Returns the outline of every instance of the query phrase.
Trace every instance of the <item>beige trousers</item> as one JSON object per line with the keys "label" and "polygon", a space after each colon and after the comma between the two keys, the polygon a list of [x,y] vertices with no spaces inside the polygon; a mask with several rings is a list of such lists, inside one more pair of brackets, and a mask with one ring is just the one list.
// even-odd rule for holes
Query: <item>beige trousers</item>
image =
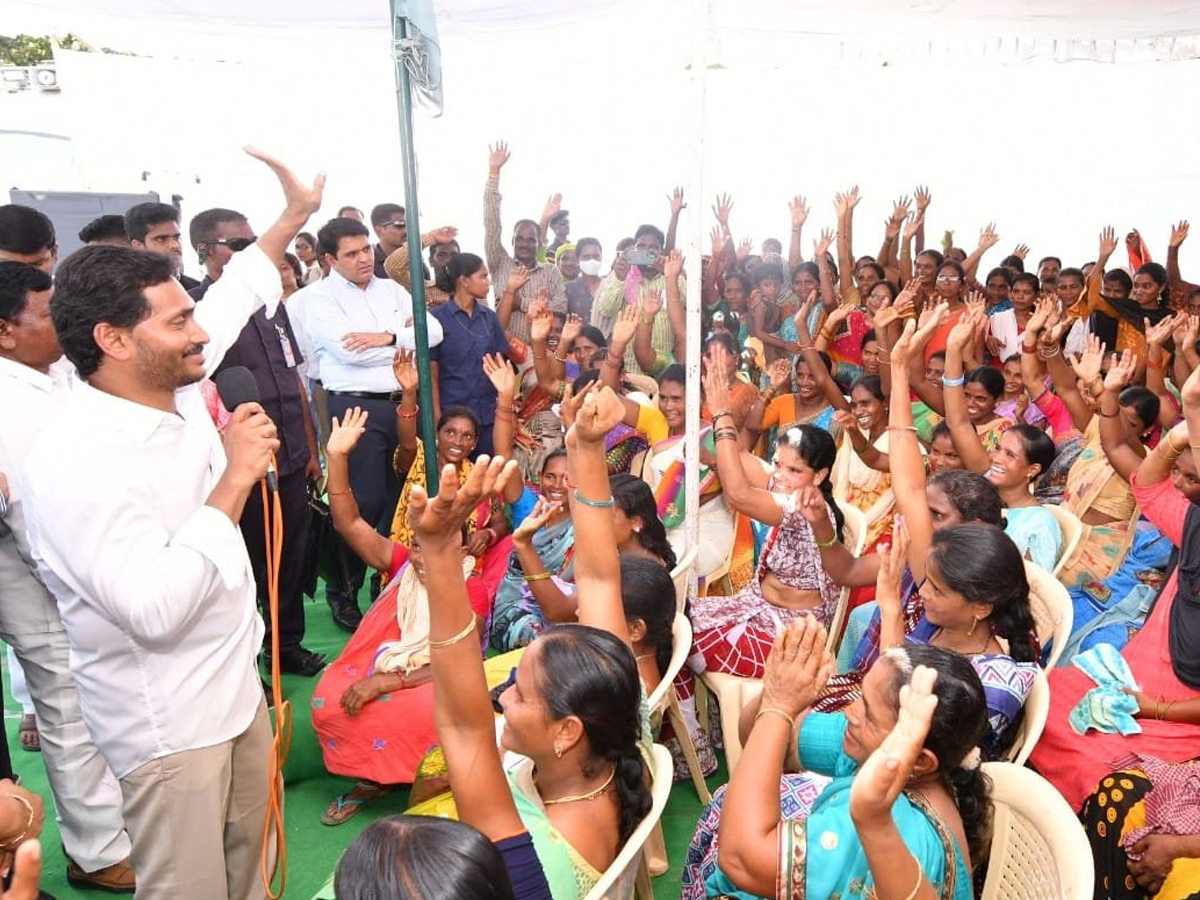
{"label": "beige trousers", "polygon": [[260,874],[260,858],[268,796],[272,734],[264,701],[249,728],[238,737],[215,746],[171,754],[147,763],[120,779],[126,826],[132,841],[131,861],[137,877],[136,900],[259,900],[266,897]]}

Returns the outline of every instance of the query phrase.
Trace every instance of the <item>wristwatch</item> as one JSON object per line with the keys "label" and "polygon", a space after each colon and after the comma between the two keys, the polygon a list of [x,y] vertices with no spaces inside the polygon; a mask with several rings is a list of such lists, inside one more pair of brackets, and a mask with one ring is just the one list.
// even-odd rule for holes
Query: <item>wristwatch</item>
{"label": "wristwatch", "polygon": [[391,331],[384,331],[385,334],[389,335],[390,339],[388,345],[391,346],[395,346],[397,342],[397,337],[395,333]]}

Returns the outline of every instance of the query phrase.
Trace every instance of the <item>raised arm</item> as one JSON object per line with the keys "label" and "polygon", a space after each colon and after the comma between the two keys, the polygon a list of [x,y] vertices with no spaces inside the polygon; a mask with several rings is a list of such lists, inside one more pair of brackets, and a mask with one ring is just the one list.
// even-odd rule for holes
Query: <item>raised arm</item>
{"label": "raised arm", "polygon": [[669,252],[676,248],[677,229],[679,220],[682,210],[687,208],[682,187],[677,187],[667,196],[670,212],[670,216],[667,230],[665,236],[665,242],[664,251]]}
{"label": "raised arm", "polygon": [[328,472],[327,489],[330,511],[335,529],[355,554],[367,565],[381,572],[386,572],[391,568],[394,546],[390,539],[379,534],[373,525],[363,519],[350,485],[348,457],[365,431],[368,413],[357,407],[347,410],[343,421],[333,418],[332,427],[326,448],[326,459]]}
{"label": "raised arm", "polygon": [[860,200],[859,189],[856,185],[847,192],[836,194],[834,204],[837,217],[837,258],[839,270],[839,285],[840,293],[843,298],[850,297],[855,288],[854,277],[854,263],[852,234],[853,212]]}
{"label": "raised arm", "polygon": [[[686,300],[681,291],[682,279],[685,257],[677,250],[671,250],[663,261],[665,303],[669,320],[673,335],[673,355],[675,362],[686,363],[686,345],[687,319]],[[646,371],[655,373],[666,366],[659,362],[657,353],[649,369],[639,361],[639,365]],[[635,355],[638,350],[635,344]]]}
{"label": "raised arm", "polygon": [[990,457],[983,447],[976,429],[970,421],[965,398],[963,357],[966,347],[974,337],[979,311],[973,309],[964,313],[952,329],[947,340],[945,371],[943,381],[947,423],[955,449],[967,470],[979,473],[986,472],[990,466]]}
{"label": "raised arm", "polygon": [[419,375],[416,365],[414,351],[397,349],[393,363],[393,371],[402,389],[402,398],[397,413],[397,432],[399,444],[399,463],[401,471],[407,472],[415,458],[418,444],[417,423],[419,410],[417,402]]}
{"label": "raised arm", "polygon": [[885,223],[885,234],[877,260],[878,264],[884,268],[886,277],[895,282],[900,281],[900,272],[897,248],[898,241],[905,222],[908,217],[911,201],[909,197],[903,196],[896,202],[892,215]]}
{"label": "raised arm", "polygon": [[604,360],[600,367],[600,383],[618,392],[622,390],[620,382],[620,372],[624,360],[626,349],[638,330],[640,313],[637,307],[626,305],[620,309],[615,320]]}
{"label": "raised arm", "polygon": [[[508,459],[513,458],[513,446],[516,430],[515,407],[520,388],[520,382],[509,361],[501,354],[487,354],[482,361],[483,371],[497,391],[497,410],[493,430],[493,447],[496,455]],[[505,482],[503,499],[508,503],[516,503],[523,491],[522,478],[510,478]]]}
{"label": "raised arm", "polygon": [[814,242],[814,259],[818,266],[821,297],[822,304],[826,310],[831,310],[838,305],[838,298],[836,289],[834,285],[828,258],[828,250],[835,237],[835,233],[828,229],[823,229],[819,240]]}
{"label": "raised arm", "polygon": [[711,230],[711,244],[712,248],[709,264],[704,268],[702,280],[702,301],[707,306],[715,305],[719,299],[718,278],[721,271],[721,261],[724,254],[726,239],[718,225]]}
{"label": "raised arm", "polygon": [[918,215],[915,221],[915,230],[914,235],[917,254],[921,253],[925,248],[925,233],[926,213],[932,199],[929,187],[919,186],[915,190],[915,195]]}
{"label": "raised arm", "polygon": [[923,233],[924,210],[918,206],[918,210],[910,219],[903,231],[899,264],[900,280],[904,283],[910,283],[913,279],[913,259],[912,244],[914,237],[919,233]]}
{"label": "raised arm", "polygon": [[816,302],[815,291],[807,299],[796,314],[795,322],[798,338],[798,346],[808,363],[813,378],[829,403],[837,410],[850,411],[850,405],[827,369],[816,348],[808,330],[807,321]]}
{"label": "raised arm", "polygon": [[1116,354],[1108,372],[1103,378],[1103,390],[1100,397],[1100,414],[1099,432],[1103,450],[1114,469],[1122,479],[1129,481],[1132,473],[1141,465],[1145,451],[1138,443],[1137,448],[1122,423],[1119,396],[1132,377],[1138,361],[1128,347],[1117,360]]}
{"label": "raised arm", "polygon": [[719,828],[719,866],[737,888],[759,897],[775,896],[780,867],[779,836],[781,817],[779,783],[785,760],[796,745],[798,729],[809,707],[824,687],[834,669],[833,657],[825,650],[826,630],[814,618],[805,616],[779,631],[766,665],[761,701],[739,764],[730,778]]}
{"label": "raised arm", "polygon": [[975,280],[980,263],[985,253],[1000,240],[995,230],[995,223],[989,223],[981,232],[979,242],[976,248],[963,264],[963,268],[968,280]]}
{"label": "raised arm", "polygon": [[507,332],[513,310],[516,305],[518,292],[528,281],[531,274],[530,270],[518,264],[512,266],[508,280],[504,286],[496,312],[502,328]]}
{"label": "raised arm", "polygon": [[461,528],[469,515],[488,495],[502,489],[504,480],[516,477],[516,463],[483,456],[461,488],[453,466],[443,468],[437,497],[429,499],[422,485],[415,485],[411,495],[411,520],[423,554],[429,603],[429,653],[435,699],[434,710],[436,726],[460,820],[478,829],[493,842],[525,832],[502,766],[495,736],[494,717],[462,569]]}
{"label": "raised arm", "polygon": [[1188,220],[1181,220],[1177,225],[1173,226],[1169,241],[1166,267],[1172,300],[1179,308],[1186,305],[1188,294],[1196,289],[1196,285],[1183,280],[1178,259],[1180,247],[1187,237],[1190,227]]}
{"label": "raised arm", "polygon": [[541,252],[543,261],[545,260],[545,248],[549,243],[549,233],[550,223],[554,216],[560,211],[562,202],[562,193],[556,193],[549,196],[544,206],[542,217],[539,221],[539,248]]}
{"label": "raised arm", "polygon": [[1166,383],[1165,368],[1169,355],[1165,349],[1166,342],[1171,339],[1173,334],[1181,330],[1187,314],[1182,312],[1163,319],[1153,326],[1147,318],[1143,322],[1147,345],[1145,360],[1145,385],[1159,398],[1160,404],[1158,422],[1165,428],[1171,428],[1180,410],[1174,396],[1168,389]]}
{"label": "raised arm", "polygon": [[576,598],[565,594],[552,577],[553,573],[548,571],[533,544],[534,535],[559,511],[559,504],[539,498],[534,508],[514,531],[512,537],[514,550],[518,555],[526,584],[534,600],[548,621],[554,623],[567,623],[575,621],[577,613]]}
{"label": "raised arm", "polygon": [[489,270],[496,273],[504,261],[508,259],[508,254],[503,246],[501,236],[501,196],[499,192],[500,171],[510,158],[510,153],[505,141],[500,140],[494,145],[489,146],[489,172],[484,191],[484,235],[485,257]]}
{"label": "raised arm", "polygon": [[722,261],[723,271],[730,271],[735,268],[738,262],[735,249],[735,243],[729,225],[729,218],[734,202],[731,196],[727,193],[717,196],[712,207],[712,212],[725,239],[724,256]]}
{"label": "raised arm", "polygon": [[789,209],[791,225],[788,259],[789,271],[793,271],[803,262],[802,251],[802,229],[808,217],[810,209],[806,200],[803,196],[797,195],[789,202]]}
{"label": "raised arm", "polygon": [[606,630],[627,644],[631,642],[621,597],[621,580],[612,513],[613,504],[605,454],[605,437],[623,418],[625,411],[620,399],[609,387],[596,390],[594,386],[581,395],[574,423],[566,435],[569,470],[575,487],[572,493],[572,506],[576,540],[574,563],[578,597],[578,623]]}

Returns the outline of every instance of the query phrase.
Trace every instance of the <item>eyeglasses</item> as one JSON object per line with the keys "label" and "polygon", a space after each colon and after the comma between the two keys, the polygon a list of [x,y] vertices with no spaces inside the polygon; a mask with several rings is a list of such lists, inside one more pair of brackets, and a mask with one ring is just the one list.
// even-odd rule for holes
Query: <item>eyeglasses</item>
{"label": "eyeglasses", "polygon": [[257,241],[257,237],[249,238],[229,238],[215,239],[205,242],[210,245],[217,245],[226,246],[234,253],[240,252],[246,249]]}
{"label": "eyeglasses", "polygon": [[406,222],[403,220],[394,220],[382,223],[381,223],[379,227],[398,227],[402,228],[406,227]]}
{"label": "eyeglasses", "polygon": [[941,283],[945,282],[949,283],[958,282],[962,279],[955,275],[938,275],[935,282]]}

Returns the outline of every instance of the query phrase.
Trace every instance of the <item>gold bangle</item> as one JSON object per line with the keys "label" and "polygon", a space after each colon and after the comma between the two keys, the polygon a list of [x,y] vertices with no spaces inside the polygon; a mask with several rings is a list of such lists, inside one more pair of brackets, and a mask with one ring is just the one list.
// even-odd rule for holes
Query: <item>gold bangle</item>
{"label": "gold bangle", "polygon": [[333,490],[327,490],[326,493],[328,497],[352,494],[352,488],[346,488],[348,489],[335,491]]}
{"label": "gold bangle", "polygon": [[526,583],[530,583],[549,579],[553,577],[551,573],[547,571],[544,571],[539,573],[527,574],[523,576]]}
{"label": "gold bangle", "polygon": [[920,889],[924,876],[923,870],[919,861],[913,852],[910,850],[910,855],[916,865],[918,873],[917,881],[912,890],[905,900],[914,900]]}
{"label": "gold bangle", "polygon": [[1171,439],[1171,433],[1169,430],[1164,436],[1164,441],[1172,452],[1177,456],[1181,456],[1184,451],[1188,448],[1187,444],[1181,447],[1174,444],[1174,443]]}
{"label": "gold bangle", "polygon": [[770,714],[776,715],[787,721],[791,729],[795,729],[795,719],[783,710],[775,707],[762,707],[755,716],[755,723],[765,715]]}
{"label": "gold bangle", "polygon": [[28,817],[26,824],[22,831],[15,837],[0,843],[0,848],[7,849],[15,848],[19,844],[26,838],[33,823],[35,816],[35,812],[32,806],[28,800],[22,796],[14,793],[7,793],[0,796],[16,800],[25,807]]}
{"label": "gold bangle", "polygon": [[463,630],[451,638],[440,641],[429,640],[429,648],[434,649],[445,648],[458,643],[465,639],[475,631],[476,627],[476,621],[473,615],[470,620]]}

